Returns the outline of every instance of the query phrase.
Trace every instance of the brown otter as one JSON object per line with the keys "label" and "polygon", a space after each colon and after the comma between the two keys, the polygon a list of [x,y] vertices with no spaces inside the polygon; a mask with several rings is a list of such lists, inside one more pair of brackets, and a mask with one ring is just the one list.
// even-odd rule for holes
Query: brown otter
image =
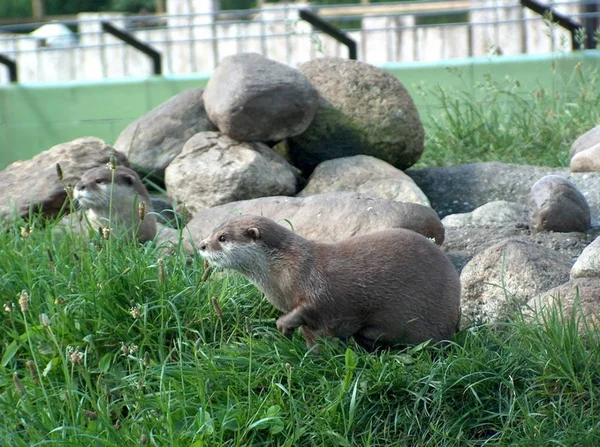
{"label": "brown otter", "polygon": [[[117,166],[114,171],[107,166],[100,166],[86,171],[74,188],[74,197],[80,208],[84,210],[88,220],[94,228],[102,227],[109,228],[129,238],[144,242],[154,238],[157,230],[155,217],[152,213],[152,206],[149,194],[135,171],[122,166]],[[145,212],[143,217],[137,208],[142,201],[145,207]]]}
{"label": "brown otter", "polygon": [[230,219],[216,228],[210,236],[199,244],[200,254],[213,265],[238,271],[246,276],[262,290],[270,302],[285,314],[277,320],[277,328],[284,334],[290,337],[296,327],[301,327],[308,346],[312,346],[317,335],[325,335],[346,338],[351,336],[362,346],[369,350],[382,346],[416,343],[431,339],[435,341],[449,339],[455,332],[459,320],[460,286],[458,273],[442,251],[422,235],[406,229],[391,229],[353,238],[334,244],[309,241],[269,219],[258,216],[246,215]]}

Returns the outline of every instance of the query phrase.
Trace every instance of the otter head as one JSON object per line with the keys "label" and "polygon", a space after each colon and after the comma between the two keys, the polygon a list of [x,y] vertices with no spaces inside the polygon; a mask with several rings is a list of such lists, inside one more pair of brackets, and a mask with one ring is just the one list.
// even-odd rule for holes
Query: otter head
{"label": "otter head", "polygon": [[214,229],[209,237],[200,242],[199,246],[200,254],[213,265],[238,271],[251,277],[264,274],[268,269],[269,264],[279,257],[278,252],[282,247],[285,240],[295,237],[295,234],[269,219],[259,216],[245,215],[232,218]]}
{"label": "otter head", "polygon": [[[74,197],[79,206],[85,210],[91,209],[99,213],[108,215],[111,198],[114,203],[126,197],[133,198],[139,189],[141,182],[137,174],[131,169],[121,166],[117,166],[114,171],[105,165],[88,170],[82,175],[81,180],[74,186]],[[143,199],[145,195],[142,195],[139,200]],[[133,204],[133,199],[129,201]]]}

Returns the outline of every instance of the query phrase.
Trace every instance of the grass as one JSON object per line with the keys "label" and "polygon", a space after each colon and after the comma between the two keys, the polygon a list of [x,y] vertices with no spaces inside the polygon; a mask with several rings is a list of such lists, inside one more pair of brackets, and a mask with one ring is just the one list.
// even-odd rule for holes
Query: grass
{"label": "grass", "polygon": [[537,324],[527,324],[517,319],[501,328],[477,327],[462,331],[448,347],[421,345],[406,350],[367,354],[352,342],[326,341],[319,356],[307,352],[299,333],[290,341],[275,331],[276,310],[240,276],[215,272],[202,284],[202,261],[175,254],[165,255],[151,243],[142,247],[113,240],[86,241],[35,226],[27,233],[15,225],[0,235],[0,293],[6,306],[0,317],[0,444],[15,446],[55,445],[74,446],[170,445],[175,446],[298,446],[597,445],[600,441],[600,342],[590,329],[589,337],[579,336],[574,318],[555,315]]}
{"label": "grass", "polygon": [[[551,67],[553,80],[551,89],[540,88],[532,90],[521,85],[518,79],[507,77],[500,80],[486,76],[474,86],[470,85],[463,79],[464,89],[448,89],[438,85],[433,87],[418,86],[417,92],[425,102],[439,105],[436,110],[423,118],[426,130],[425,152],[422,158],[415,167],[438,166],[486,161],[490,161],[560,167],[569,165],[569,149],[577,137],[600,123],[600,110],[597,105],[600,100],[599,68],[580,63],[570,72],[559,72],[555,66]],[[462,78],[461,73],[449,67],[448,76]]]}
{"label": "grass", "polygon": [[[323,341],[321,356],[309,354],[299,334],[289,341],[275,330],[276,310],[242,277],[215,271],[204,283],[202,262],[176,253],[167,255],[152,244],[141,246],[110,239],[87,240],[53,232],[52,225],[33,219],[28,229],[24,223],[4,222],[0,234],[0,294],[4,310],[0,312],[0,445],[120,446],[141,445],[200,446],[422,446],[540,445],[577,446],[600,445],[600,339],[593,327],[581,337],[576,315],[550,314],[531,324],[516,317],[501,327],[480,326],[461,331],[449,346],[419,345],[406,350],[367,354],[352,342]],[[427,120],[426,153],[419,166],[442,165],[486,160],[566,166],[569,146],[576,137],[599,122],[597,73],[576,68],[563,92],[523,92],[517,81],[487,79],[471,93],[434,89],[422,93],[435,96],[444,106]]]}

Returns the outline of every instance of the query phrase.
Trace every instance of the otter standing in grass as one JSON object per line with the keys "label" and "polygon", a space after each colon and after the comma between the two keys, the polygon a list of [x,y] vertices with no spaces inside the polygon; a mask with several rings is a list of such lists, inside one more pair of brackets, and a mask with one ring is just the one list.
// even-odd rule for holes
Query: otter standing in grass
{"label": "otter standing in grass", "polygon": [[[154,238],[156,234],[156,218],[152,213],[152,206],[149,194],[135,171],[122,166],[115,167],[114,171],[107,166],[101,166],[86,171],[74,188],[74,197],[80,208],[84,210],[88,220],[95,228],[108,228],[112,231],[143,243]],[[143,203],[144,212],[140,212],[140,203]]]}
{"label": "otter standing in grass", "polygon": [[403,229],[390,229],[332,244],[309,241],[267,218],[247,215],[233,218],[218,226],[209,237],[199,244],[200,254],[213,265],[238,271],[246,276],[261,289],[272,304],[284,313],[277,321],[277,329],[287,336],[291,336],[295,328],[301,327],[308,346],[312,346],[316,336],[323,335],[345,338],[352,336],[360,345],[369,350],[390,345],[416,343],[431,339],[435,341],[448,339],[452,337],[458,325],[460,297],[460,285],[457,271],[442,251],[425,237],[412,231]]}

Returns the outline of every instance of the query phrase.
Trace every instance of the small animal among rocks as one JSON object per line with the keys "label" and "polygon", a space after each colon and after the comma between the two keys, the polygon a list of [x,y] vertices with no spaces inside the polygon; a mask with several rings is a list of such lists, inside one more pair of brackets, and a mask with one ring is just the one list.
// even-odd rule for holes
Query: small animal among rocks
{"label": "small animal among rocks", "polygon": [[352,337],[367,350],[399,344],[412,344],[428,340],[439,341],[451,338],[458,327],[460,299],[460,283],[457,271],[442,251],[433,243],[422,235],[406,229],[390,229],[333,243],[310,241],[265,217],[246,215],[230,219],[215,229],[210,236],[199,244],[200,253],[211,265],[234,270],[244,275],[258,287],[275,307],[284,313],[276,322],[278,330],[289,337],[300,326],[308,347],[313,346],[316,337],[324,335],[342,338]]}
{"label": "small animal among rocks", "polygon": [[[136,239],[142,243],[154,238],[157,230],[155,217],[152,213],[151,198],[136,172],[123,166],[118,166],[113,170],[107,166],[100,166],[86,171],[74,188],[73,197],[85,214],[89,222],[95,229],[102,228],[110,228],[111,233],[116,233],[129,239]],[[143,203],[144,212],[140,212],[140,203]]]}

